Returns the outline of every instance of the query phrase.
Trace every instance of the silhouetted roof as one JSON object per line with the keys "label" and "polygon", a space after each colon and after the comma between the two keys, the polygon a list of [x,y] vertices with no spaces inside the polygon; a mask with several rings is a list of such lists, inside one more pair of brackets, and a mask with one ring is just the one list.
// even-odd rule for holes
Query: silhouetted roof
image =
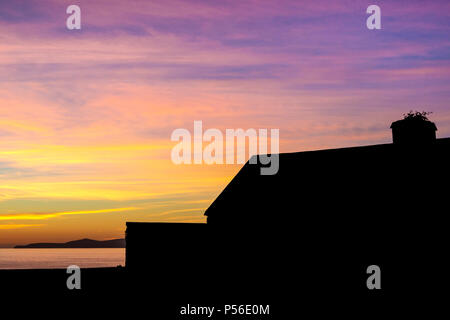
{"label": "silhouetted roof", "polygon": [[370,212],[387,212],[401,207],[407,198],[412,195],[413,199],[436,198],[429,194],[443,177],[448,176],[448,166],[450,162],[450,138],[438,139],[434,145],[407,147],[390,144],[279,154],[279,172],[274,175],[260,175],[260,165],[246,163],[205,212],[209,223],[228,221],[234,224],[246,223],[255,224],[262,221],[267,224],[280,222],[284,223],[294,215],[307,220],[313,218],[331,221],[337,216],[359,214],[366,215]]}

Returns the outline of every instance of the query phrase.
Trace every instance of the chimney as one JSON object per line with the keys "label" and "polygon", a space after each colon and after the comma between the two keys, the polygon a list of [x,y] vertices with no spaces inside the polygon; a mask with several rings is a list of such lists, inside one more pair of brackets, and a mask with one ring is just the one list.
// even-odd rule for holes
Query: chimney
{"label": "chimney", "polygon": [[431,144],[435,142],[436,138],[436,133],[437,129],[436,125],[432,122],[423,117],[405,116],[404,119],[393,122],[391,125],[393,140],[393,144],[404,145],[418,145]]}

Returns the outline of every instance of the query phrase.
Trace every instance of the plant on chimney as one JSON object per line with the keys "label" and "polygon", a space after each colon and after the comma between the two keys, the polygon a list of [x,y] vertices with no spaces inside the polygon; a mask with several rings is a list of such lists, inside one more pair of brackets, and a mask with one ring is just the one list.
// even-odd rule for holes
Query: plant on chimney
{"label": "plant on chimney", "polygon": [[412,111],[412,110],[405,114],[403,115],[405,120],[416,120],[425,121],[429,121],[428,116],[429,115],[433,113],[424,111],[421,112],[417,111]]}

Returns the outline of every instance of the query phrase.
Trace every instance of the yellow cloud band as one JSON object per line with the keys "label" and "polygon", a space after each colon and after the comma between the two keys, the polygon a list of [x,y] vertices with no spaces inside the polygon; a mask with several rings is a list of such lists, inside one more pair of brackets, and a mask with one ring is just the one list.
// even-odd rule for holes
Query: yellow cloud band
{"label": "yellow cloud band", "polygon": [[0,225],[0,230],[18,229],[20,228],[33,227],[42,226],[42,224],[14,224],[10,225]]}
{"label": "yellow cloud band", "polygon": [[89,214],[101,213],[114,212],[134,210],[140,209],[136,207],[126,207],[124,208],[119,208],[105,209],[95,210],[73,211],[62,212],[48,213],[34,213],[12,214],[0,215],[0,220],[36,220],[47,219],[61,216],[66,215]]}

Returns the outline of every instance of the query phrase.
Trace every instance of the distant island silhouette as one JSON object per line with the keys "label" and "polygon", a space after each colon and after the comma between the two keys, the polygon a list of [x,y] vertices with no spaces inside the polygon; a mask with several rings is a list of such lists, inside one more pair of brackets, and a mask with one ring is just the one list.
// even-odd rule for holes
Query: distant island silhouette
{"label": "distant island silhouette", "polygon": [[83,239],[71,241],[64,243],[33,243],[25,245],[18,245],[14,247],[19,249],[24,248],[125,248],[125,239],[115,239],[102,241],[89,239]]}

